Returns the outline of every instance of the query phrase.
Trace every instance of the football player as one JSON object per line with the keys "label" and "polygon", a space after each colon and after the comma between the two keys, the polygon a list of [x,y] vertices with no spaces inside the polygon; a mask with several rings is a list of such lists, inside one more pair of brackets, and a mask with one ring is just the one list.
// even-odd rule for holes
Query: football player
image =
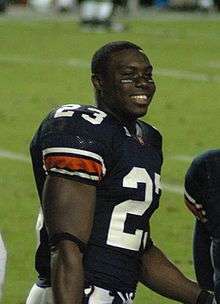
{"label": "football player", "polygon": [[119,41],[106,44],[95,53],[92,60],[92,82],[94,87],[97,106],[84,106],[76,104],[63,105],[50,113],[41,124],[31,143],[31,154],[36,182],[43,212],[39,217],[38,226],[40,233],[40,242],[36,255],[36,266],[39,276],[39,280],[32,290],[27,301],[28,304],[50,303],[59,304],[112,304],[133,303],[136,287],[139,282],[166,297],[185,303],[197,304],[212,303],[213,296],[199,287],[196,283],[186,278],[153,243],[150,234],[150,218],[159,205],[159,199],[161,194],[160,183],[160,176],[162,161],[162,137],[157,129],[138,119],[146,114],[156,89],[152,74],[153,67],[141,47],[126,41]]}
{"label": "football player", "polygon": [[201,287],[207,289],[214,291],[217,303],[220,304],[220,149],[207,151],[195,158],[187,171],[185,179],[185,203],[190,210],[196,217],[193,245],[194,266],[197,279]]}

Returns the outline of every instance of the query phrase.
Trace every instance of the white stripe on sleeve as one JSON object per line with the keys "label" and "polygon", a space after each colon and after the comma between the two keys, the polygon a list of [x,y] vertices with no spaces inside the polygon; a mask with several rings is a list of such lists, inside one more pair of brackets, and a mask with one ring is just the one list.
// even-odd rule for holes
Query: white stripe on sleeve
{"label": "white stripe on sleeve", "polygon": [[63,169],[52,168],[48,171],[50,171],[63,174],[73,176],[78,176],[82,178],[88,179],[89,180],[98,181],[99,179],[99,177],[94,175],[90,175],[82,172],[78,172],[76,171],[74,172]]}
{"label": "white stripe on sleeve", "polygon": [[95,159],[93,160],[98,160],[100,163],[101,161],[102,167],[103,175],[105,175],[106,171],[105,165],[102,157],[99,155],[93,152],[88,151],[79,149],[63,147],[50,147],[52,148],[47,148],[43,150],[43,156],[54,153],[60,153],[73,154],[81,156],[85,156]]}
{"label": "white stripe on sleeve", "polygon": [[192,204],[196,204],[196,201],[190,196],[186,190],[186,188],[184,192],[184,193],[187,198]]}

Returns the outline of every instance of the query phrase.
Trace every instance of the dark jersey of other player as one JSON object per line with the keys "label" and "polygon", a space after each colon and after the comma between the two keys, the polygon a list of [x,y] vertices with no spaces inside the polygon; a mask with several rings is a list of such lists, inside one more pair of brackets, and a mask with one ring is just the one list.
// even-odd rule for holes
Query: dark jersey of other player
{"label": "dark jersey of other player", "polygon": [[[57,175],[96,186],[96,208],[92,233],[84,258],[86,284],[91,284],[107,289],[134,290],[139,279],[140,266],[140,258],[144,251],[151,243],[148,233],[150,217],[158,206],[161,192],[160,187],[160,173],[162,162],[162,139],[160,133],[150,125],[140,121],[137,124],[137,137],[133,137],[121,123],[111,116],[92,106],[65,105],[50,113],[48,117],[43,121],[31,144],[31,153],[35,177],[40,200],[46,175]],[[47,233],[44,225],[40,231],[41,242],[36,254],[36,267],[40,278],[49,279],[49,272],[50,258]]]}
{"label": "dark jersey of other player", "polygon": [[185,195],[188,201],[193,204],[201,204],[206,214],[208,221],[204,224],[209,232],[211,237],[220,238],[220,198],[220,149],[215,150],[211,150],[204,153],[195,158],[186,174],[185,181]]}

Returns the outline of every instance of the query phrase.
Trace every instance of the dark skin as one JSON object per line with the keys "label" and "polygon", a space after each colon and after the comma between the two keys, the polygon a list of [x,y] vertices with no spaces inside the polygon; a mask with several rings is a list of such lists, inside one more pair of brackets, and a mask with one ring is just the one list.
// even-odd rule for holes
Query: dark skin
{"label": "dark skin", "polygon": [[137,50],[124,50],[113,54],[107,65],[105,75],[93,75],[92,80],[96,93],[98,107],[104,111],[110,113],[125,125],[126,125],[131,133],[135,133],[135,125],[137,118],[145,115],[153,97],[156,89],[155,84],[152,78],[152,67],[147,56]]}
{"label": "dark skin", "polygon": [[[92,80],[95,90],[98,108],[112,115],[127,127],[134,136],[136,135],[136,120],[146,114],[156,89],[152,76],[152,67],[147,57],[141,52],[129,49],[114,53],[110,60],[106,65],[106,71],[105,75],[93,75]],[[43,206],[45,219],[49,235],[59,232],[68,232],[76,236],[86,243],[90,236],[95,205],[95,187],[79,183],[59,177],[52,177],[48,176],[45,184],[43,196]],[[183,303],[195,304],[198,296],[201,290],[198,285],[184,277],[180,271],[175,267],[157,247],[152,246],[144,255],[142,259],[142,274],[140,280],[143,284],[149,287],[155,291],[169,298],[178,300]],[[54,304],[82,304],[84,274],[83,276],[82,254],[74,243],[69,241],[61,241],[58,246],[52,262],[52,285]]]}
{"label": "dark skin", "polygon": [[142,273],[141,277],[140,282],[149,288],[161,295],[168,298],[182,303],[189,304],[196,303],[198,297],[201,290],[197,283],[194,282],[185,277],[179,270],[164,254],[159,248],[153,245],[150,249],[146,251],[142,258]]}
{"label": "dark skin", "polygon": [[[90,186],[60,177],[56,177],[48,176],[44,186],[43,199],[43,207],[45,220],[49,234],[50,235],[61,232],[67,232],[74,235],[84,242],[87,243],[91,230],[92,223],[95,204],[95,186]],[[78,304],[82,303],[84,278],[83,273],[82,258],[83,256],[78,247],[75,243],[66,240],[59,243],[57,249],[52,258],[51,276],[53,293],[54,300],[54,304],[66,304],[70,303]]]}

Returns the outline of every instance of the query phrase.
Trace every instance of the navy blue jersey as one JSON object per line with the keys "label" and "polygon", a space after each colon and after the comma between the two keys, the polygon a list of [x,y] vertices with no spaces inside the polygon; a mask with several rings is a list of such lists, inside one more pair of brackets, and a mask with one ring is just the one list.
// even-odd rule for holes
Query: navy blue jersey
{"label": "navy blue jersey", "polygon": [[[159,204],[159,198],[161,193],[160,184],[160,174],[162,162],[162,139],[160,133],[150,125],[140,121],[137,122],[137,136],[133,137],[129,132],[126,127],[113,117],[92,106],[65,105],[50,113],[48,117],[42,123],[31,144],[31,154],[36,182],[40,199],[46,175],[56,175],[96,186],[96,205],[93,228],[87,249],[84,258],[84,263],[86,283],[109,289],[130,290],[135,288],[139,279],[140,267],[140,258],[151,242],[148,237],[149,219]],[[40,277],[48,276],[49,270],[49,247],[44,225],[41,232],[42,239],[36,255],[36,267]],[[47,270],[40,265],[48,265]]]}
{"label": "navy blue jersey", "polygon": [[211,236],[218,238],[220,238],[220,173],[220,149],[211,150],[204,153],[195,158],[192,163],[186,174],[185,181],[185,195],[189,202],[193,204],[201,204],[206,214],[208,220],[206,224],[205,224]]}

